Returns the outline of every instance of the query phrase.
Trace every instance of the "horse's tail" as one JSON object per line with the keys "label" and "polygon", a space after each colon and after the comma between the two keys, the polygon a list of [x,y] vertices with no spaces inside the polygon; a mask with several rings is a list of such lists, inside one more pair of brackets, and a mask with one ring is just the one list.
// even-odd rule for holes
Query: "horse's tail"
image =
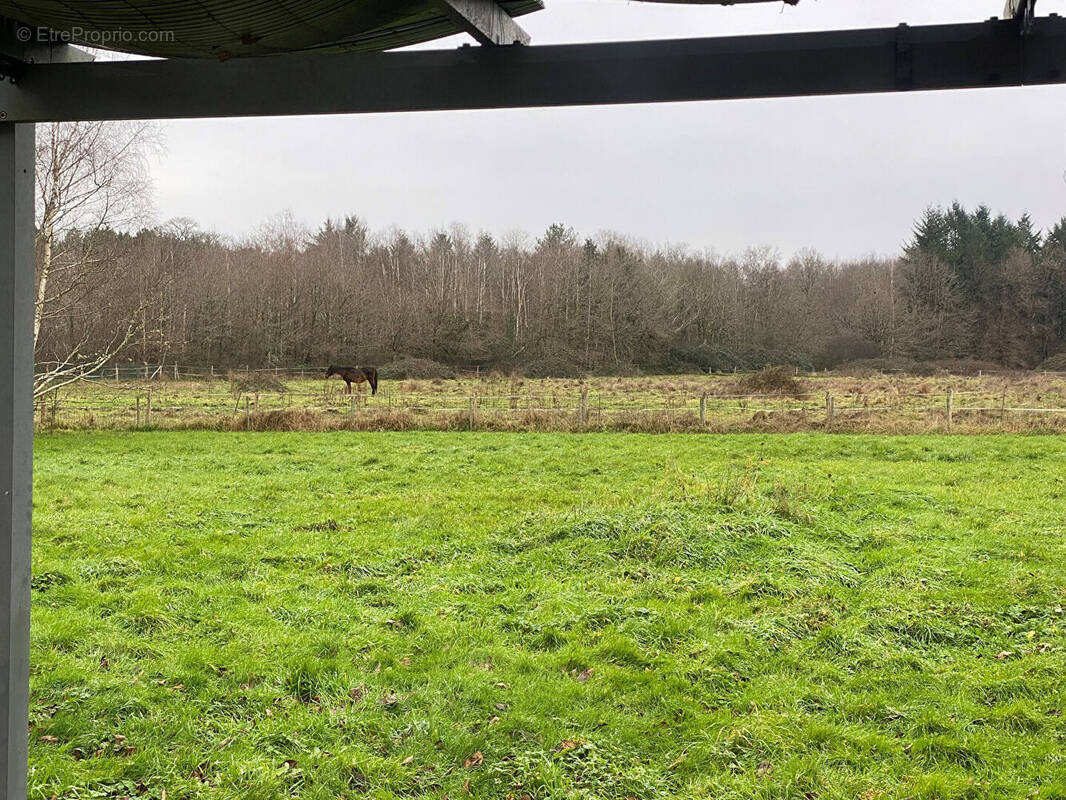
{"label": "horse's tail", "polygon": [[367,367],[363,369],[372,390],[372,395],[376,395],[378,386],[378,376],[376,368],[372,367]]}

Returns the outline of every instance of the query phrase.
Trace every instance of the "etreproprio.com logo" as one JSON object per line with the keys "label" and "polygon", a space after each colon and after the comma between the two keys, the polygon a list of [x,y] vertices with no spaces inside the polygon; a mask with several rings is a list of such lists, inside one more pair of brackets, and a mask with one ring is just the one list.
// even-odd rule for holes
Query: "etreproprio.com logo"
{"label": "etreproprio.com logo", "polygon": [[24,43],[51,44],[78,44],[90,46],[109,47],[121,44],[144,43],[170,43],[175,41],[174,32],[165,30],[89,29],[75,26],[65,30],[55,30],[50,28],[21,26],[16,31],[17,40]]}

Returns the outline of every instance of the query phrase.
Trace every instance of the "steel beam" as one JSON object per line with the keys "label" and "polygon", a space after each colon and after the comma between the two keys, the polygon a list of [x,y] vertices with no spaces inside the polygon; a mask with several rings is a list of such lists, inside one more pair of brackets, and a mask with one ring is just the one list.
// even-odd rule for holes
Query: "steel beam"
{"label": "steel beam", "polygon": [[1035,20],[1030,36],[1019,36],[1017,20],[992,20],[982,23],[736,37],[571,45],[292,56],[230,60],[160,60],[30,65],[18,85],[0,85],[0,120],[31,121],[214,117],[414,111],[664,102],[1012,86],[1066,82],[1066,21],[1056,16]]}
{"label": "steel beam", "polygon": [[0,798],[26,798],[28,732],[31,508],[33,428],[32,405],[33,366],[34,246],[34,125],[0,123]]}
{"label": "steel beam", "polygon": [[498,4],[495,0],[438,0],[438,4],[448,18],[484,45],[509,45],[516,44],[529,45],[530,37]]}

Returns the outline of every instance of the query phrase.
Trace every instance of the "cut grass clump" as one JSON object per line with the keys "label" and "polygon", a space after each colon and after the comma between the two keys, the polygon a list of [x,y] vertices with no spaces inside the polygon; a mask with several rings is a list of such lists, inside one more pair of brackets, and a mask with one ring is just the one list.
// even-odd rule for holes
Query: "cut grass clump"
{"label": "cut grass clump", "polygon": [[325,667],[317,661],[307,660],[296,665],[288,674],[285,679],[285,690],[288,695],[305,704],[318,701],[326,683],[327,676]]}

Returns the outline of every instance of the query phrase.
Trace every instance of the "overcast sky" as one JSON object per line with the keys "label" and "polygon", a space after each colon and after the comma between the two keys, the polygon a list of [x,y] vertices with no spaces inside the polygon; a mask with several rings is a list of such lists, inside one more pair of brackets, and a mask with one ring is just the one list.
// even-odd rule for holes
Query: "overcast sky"
{"label": "overcast sky", "polygon": [[[242,236],[285,210],[312,227],[329,217],[358,214],[377,230],[396,225],[423,232],[455,222],[497,234],[517,229],[535,236],[554,221],[565,222],[585,236],[609,228],[652,243],[684,244],[725,254],[764,244],[788,253],[809,246],[835,257],[895,253],[907,237],[912,221],[928,204],[986,203],[1014,218],[1027,211],[1044,227],[1066,214],[1066,87],[555,109],[167,122],[167,154],[155,168],[158,218],[192,217],[208,230]],[[547,9],[521,19],[536,44],[683,37],[979,20],[1002,13],[1003,0],[802,0],[796,7],[773,3],[726,7],[675,6],[613,0],[547,0]],[[1041,11],[1061,11],[1059,0],[1045,0]],[[456,47],[465,40],[456,36],[431,46]]]}

